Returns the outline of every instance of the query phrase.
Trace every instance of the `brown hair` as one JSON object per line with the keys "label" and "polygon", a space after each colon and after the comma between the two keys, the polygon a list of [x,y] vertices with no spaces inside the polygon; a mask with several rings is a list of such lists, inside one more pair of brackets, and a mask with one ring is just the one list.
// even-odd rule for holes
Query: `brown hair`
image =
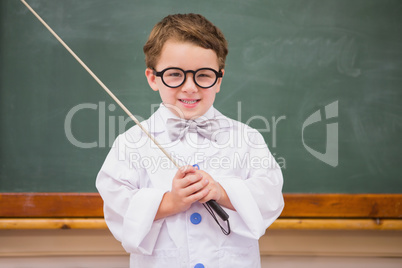
{"label": "brown hair", "polygon": [[183,14],[169,15],[156,24],[152,30],[146,43],[143,48],[145,55],[145,60],[147,68],[155,68],[157,62],[160,56],[164,44],[170,39],[176,40],[180,42],[190,42],[203,48],[208,49],[212,49],[216,54],[218,58],[218,64],[221,71],[225,66],[225,62],[228,51],[228,45],[222,31],[201,15],[189,13],[191,14]]}

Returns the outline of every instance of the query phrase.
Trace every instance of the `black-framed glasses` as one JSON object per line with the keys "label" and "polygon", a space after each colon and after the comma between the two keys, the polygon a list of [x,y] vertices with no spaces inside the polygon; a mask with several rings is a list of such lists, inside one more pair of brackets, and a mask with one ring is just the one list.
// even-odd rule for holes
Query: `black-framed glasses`
{"label": "black-framed glasses", "polygon": [[217,72],[217,71],[211,68],[201,68],[197,70],[190,70],[184,71],[183,69],[175,67],[170,67],[158,72],[154,70],[154,74],[159,77],[161,77],[162,81],[167,87],[174,88],[180,87],[186,81],[186,77],[187,73],[193,73],[193,80],[196,85],[202,88],[209,88],[215,85],[218,79],[223,75],[221,71]]}

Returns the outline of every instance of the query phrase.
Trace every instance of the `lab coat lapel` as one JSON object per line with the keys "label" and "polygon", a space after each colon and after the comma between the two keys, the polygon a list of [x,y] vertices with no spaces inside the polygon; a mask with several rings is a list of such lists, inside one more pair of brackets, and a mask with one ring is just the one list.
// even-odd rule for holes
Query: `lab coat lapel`
{"label": "lab coat lapel", "polygon": [[220,157],[220,156],[224,150],[225,146],[229,146],[230,142],[232,133],[231,131],[233,126],[232,120],[231,120],[223,115],[218,111],[214,108],[214,118],[218,120],[220,128],[215,134],[216,141],[210,140],[204,140],[204,144],[200,145],[201,151],[204,157],[200,163],[207,161],[215,157]]}
{"label": "lab coat lapel", "polygon": [[[150,138],[146,143],[138,149],[141,156],[141,166],[146,169],[153,187],[167,191],[171,190],[172,180],[177,171],[177,167],[169,159]],[[174,145],[169,138],[163,121],[159,114],[159,110],[152,115],[149,119],[142,124],[169,155],[172,155],[170,148]],[[143,135],[147,135],[144,132]]]}

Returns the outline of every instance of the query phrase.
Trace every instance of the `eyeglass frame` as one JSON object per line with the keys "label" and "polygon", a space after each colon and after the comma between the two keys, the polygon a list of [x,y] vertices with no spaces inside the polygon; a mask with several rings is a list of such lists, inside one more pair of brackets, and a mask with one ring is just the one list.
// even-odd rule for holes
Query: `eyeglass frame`
{"label": "eyeglass frame", "polygon": [[[183,85],[185,82],[187,78],[187,73],[192,73],[193,75],[193,80],[196,85],[201,88],[205,89],[213,87],[216,83],[218,79],[223,77],[223,75],[222,71],[217,71],[211,68],[201,68],[194,71],[195,70],[186,70],[186,71],[178,67],[170,67],[158,72],[154,69],[153,70],[154,75],[158,77],[161,77],[163,84],[170,88],[177,88]],[[176,86],[171,86],[166,83],[163,78],[163,74],[167,71],[172,69],[176,69],[182,71],[184,74],[184,78],[182,83]],[[212,85],[207,87],[200,86],[196,81],[195,74],[200,71],[202,71],[203,70],[209,70],[214,72],[216,76],[216,78]]]}

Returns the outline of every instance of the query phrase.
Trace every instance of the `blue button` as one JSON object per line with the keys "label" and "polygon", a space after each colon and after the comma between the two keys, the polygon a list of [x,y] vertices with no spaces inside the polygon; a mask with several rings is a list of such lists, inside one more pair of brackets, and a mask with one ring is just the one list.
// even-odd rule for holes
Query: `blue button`
{"label": "blue button", "polygon": [[199,224],[201,222],[202,218],[200,214],[198,213],[193,213],[190,217],[191,224],[192,222],[195,225]]}
{"label": "blue button", "polygon": [[203,264],[199,263],[195,265],[194,268],[204,268],[205,266]]}

